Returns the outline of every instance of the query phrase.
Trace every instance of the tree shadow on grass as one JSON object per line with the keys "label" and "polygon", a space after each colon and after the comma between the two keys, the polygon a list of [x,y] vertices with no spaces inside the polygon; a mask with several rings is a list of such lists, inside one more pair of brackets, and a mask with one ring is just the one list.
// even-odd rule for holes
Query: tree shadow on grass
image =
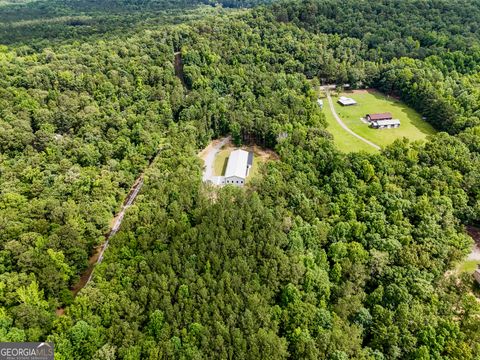
{"label": "tree shadow on grass", "polygon": [[225,158],[224,161],[222,168],[221,176],[224,176],[226,171],[226,169],[228,162],[229,156]]}

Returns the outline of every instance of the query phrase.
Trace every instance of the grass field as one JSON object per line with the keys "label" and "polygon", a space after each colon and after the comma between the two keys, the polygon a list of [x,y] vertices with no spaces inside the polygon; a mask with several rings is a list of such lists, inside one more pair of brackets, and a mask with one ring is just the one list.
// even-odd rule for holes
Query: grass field
{"label": "grass field", "polygon": [[476,260],[467,260],[462,262],[461,262],[458,267],[458,271],[463,273],[464,272],[469,273],[473,273],[477,268],[479,264],[480,266],[480,261]]}
{"label": "grass field", "polygon": [[371,153],[378,152],[375,148],[371,146],[350,134],[345,131],[338,123],[333,116],[331,112],[329,107],[328,102],[325,97],[324,102],[324,106],[323,110],[327,120],[328,126],[327,130],[333,135],[335,144],[338,149],[343,152],[364,151]]}
{"label": "grass field", "polygon": [[230,152],[234,149],[229,146],[224,146],[215,158],[214,165],[214,176],[223,176],[225,172]]}
{"label": "grass field", "polygon": [[[423,120],[417,112],[398,100],[384,95],[376,91],[372,90],[367,91],[366,90],[341,93],[341,95],[350,97],[357,101],[357,105],[347,107],[343,107],[335,101],[339,98],[332,95],[332,99],[335,103],[334,107],[337,113],[344,122],[352,131],[382,147],[386,146],[392,143],[397,139],[405,137],[413,141],[420,140],[424,140],[436,132],[432,126]],[[375,153],[375,149],[358,139],[344,131],[338,124],[331,113],[327,102],[325,101],[324,111],[329,125],[327,130],[331,132],[339,149],[346,152],[359,151],[363,150]],[[391,112],[394,119],[399,119],[402,125],[396,129],[373,129],[359,119],[363,117],[368,113],[382,113],[385,112]]]}

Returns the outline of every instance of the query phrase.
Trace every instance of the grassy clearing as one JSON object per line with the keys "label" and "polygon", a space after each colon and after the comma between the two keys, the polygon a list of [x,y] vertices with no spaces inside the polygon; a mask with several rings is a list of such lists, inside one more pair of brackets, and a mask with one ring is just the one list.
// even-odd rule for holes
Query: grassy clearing
{"label": "grassy clearing", "polygon": [[480,263],[480,261],[476,260],[466,260],[459,264],[458,269],[459,272],[464,273],[473,273]]}
{"label": "grassy clearing", "polygon": [[468,257],[467,257],[461,262],[457,265],[456,270],[459,273],[473,273],[477,268],[480,264],[480,228],[470,225],[466,227],[467,232],[474,241],[474,245],[471,252]]}
{"label": "grassy clearing", "polygon": [[375,148],[360,140],[344,130],[338,123],[335,119],[332,114],[327,100],[325,98],[324,103],[323,111],[325,115],[328,124],[327,131],[331,133],[334,138],[334,142],[336,147],[341,151],[346,153],[350,152],[363,151],[371,153],[378,152]]}
{"label": "grassy clearing", "polygon": [[231,152],[234,148],[229,145],[225,145],[219,152],[215,158],[214,164],[213,175],[216,176],[223,176],[225,172],[228,161],[229,156]]}
{"label": "grassy clearing", "polygon": [[263,158],[254,153],[254,158],[253,163],[246,181],[247,183],[251,181],[254,178],[258,176],[259,176],[260,163],[264,163]]}
{"label": "grassy clearing", "polygon": [[[337,113],[340,117],[350,129],[359,135],[375,143],[380,146],[386,146],[392,143],[397,139],[405,137],[412,141],[421,140],[425,140],[431,135],[435,134],[435,129],[428,123],[422,119],[420,114],[395,98],[388,97],[374,90],[368,91],[360,91],[346,92],[341,95],[350,97],[357,101],[357,105],[347,107],[343,107],[335,101],[339,98],[337,97],[331,97],[335,102],[334,106]],[[392,113],[393,118],[401,120],[401,126],[396,129],[385,129],[379,130],[370,128],[367,124],[363,123],[360,119],[368,113],[382,113],[387,112]],[[339,137],[335,140],[341,143],[349,142],[343,137]],[[358,150],[364,150],[362,145]]]}
{"label": "grassy clearing", "polygon": [[[267,161],[276,157],[273,152],[264,150],[256,146],[244,146],[243,149],[247,151],[254,151],[254,158],[252,167],[246,180],[247,184],[252,179],[260,175],[260,171],[261,165]],[[214,176],[224,176],[230,153],[236,149],[231,144],[227,144],[220,150],[216,157],[214,161]]]}

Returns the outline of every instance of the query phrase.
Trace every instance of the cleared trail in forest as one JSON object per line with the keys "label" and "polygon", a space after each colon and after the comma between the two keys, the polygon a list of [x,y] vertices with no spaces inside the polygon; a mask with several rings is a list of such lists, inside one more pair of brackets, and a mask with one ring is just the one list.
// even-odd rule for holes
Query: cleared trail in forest
{"label": "cleared trail in forest", "polygon": [[[96,251],[89,257],[87,269],[82,273],[79,280],[71,289],[74,298],[92,279],[95,267],[102,262],[105,252],[108,247],[110,239],[117,233],[121,225],[126,211],[134,202],[143,185],[143,179],[145,172],[144,170],[135,181],[125,199],[119,212],[113,217],[111,224],[110,229],[105,236],[105,240],[103,244],[96,248]],[[181,55],[180,51],[174,53],[174,63],[175,73],[181,81],[183,85],[186,89],[186,85],[183,72],[183,67]],[[160,153],[165,147],[162,147],[150,161],[147,169],[152,165]],[[56,310],[57,315],[62,315],[64,311],[64,308],[60,308]]]}
{"label": "cleared trail in forest", "polygon": [[368,140],[357,134],[348,127],[342,120],[335,111],[333,102],[330,95],[329,91],[327,89],[326,93],[330,108],[333,115],[335,119],[342,128],[350,134],[364,142],[378,150],[381,150],[380,146]]}
{"label": "cleared trail in forest", "polygon": [[[109,240],[117,233],[121,225],[126,211],[133,203],[141,189],[143,185],[143,179],[144,173],[142,173],[137,179],[131,189],[125,200],[119,213],[115,216],[113,220],[111,229],[106,236],[106,240],[100,248],[96,262],[95,266],[100,264],[103,260],[103,256],[109,244]],[[93,272],[94,266],[92,268],[85,284],[83,284],[82,288],[88,284],[91,280],[93,276]]]}
{"label": "cleared trail in forest", "polygon": [[[144,170],[136,179],[125,199],[119,212],[113,217],[110,228],[108,232],[105,236],[105,241],[96,250],[93,255],[90,256],[87,269],[82,273],[79,280],[71,289],[74,298],[92,279],[95,267],[102,262],[106,249],[108,248],[110,239],[119,231],[125,215],[126,210],[133,204],[143,185],[145,172]],[[150,168],[164,147],[162,147],[150,162],[147,168]],[[59,308],[56,312],[57,315],[62,315],[64,312],[64,308]]]}
{"label": "cleared trail in forest", "polygon": [[174,53],[174,64],[175,74],[180,80],[182,84],[185,89],[188,89],[185,79],[183,66],[182,55],[180,51],[178,51]]}

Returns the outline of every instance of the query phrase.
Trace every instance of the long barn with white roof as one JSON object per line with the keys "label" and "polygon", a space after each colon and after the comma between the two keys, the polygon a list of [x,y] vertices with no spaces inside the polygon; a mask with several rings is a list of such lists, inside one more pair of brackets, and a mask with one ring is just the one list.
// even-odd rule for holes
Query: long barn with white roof
{"label": "long barn with white roof", "polygon": [[239,149],[231,152],[229,157],[227,166],[224,177],[224,184],[231,184],[239,186],[243,186],[253,163],[253,153],[243,150]]}

